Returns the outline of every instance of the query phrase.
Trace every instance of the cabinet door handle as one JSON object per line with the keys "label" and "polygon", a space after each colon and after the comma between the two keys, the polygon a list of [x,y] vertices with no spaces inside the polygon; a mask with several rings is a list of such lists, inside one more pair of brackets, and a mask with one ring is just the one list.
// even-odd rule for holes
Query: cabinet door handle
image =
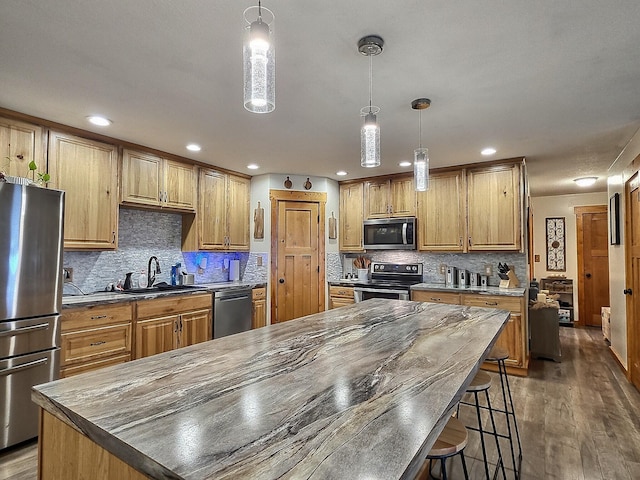
{"label": "cabinet door handle", "polygon": [[100,341],[96,342],[90,343],[90,346],[97,346],[102,345],[106,343],[106,341]]}
{"label": "cabinet door handle", "polygon": [[112,244],[115,244],[116,242],[116,234],[114,230],[112,233]]}
{"label": "cabinet door handle", "polygon": [[159,192],[158,198],[159,202],[162,202],[163,200],[163,193],[164,192],[160,191]]}

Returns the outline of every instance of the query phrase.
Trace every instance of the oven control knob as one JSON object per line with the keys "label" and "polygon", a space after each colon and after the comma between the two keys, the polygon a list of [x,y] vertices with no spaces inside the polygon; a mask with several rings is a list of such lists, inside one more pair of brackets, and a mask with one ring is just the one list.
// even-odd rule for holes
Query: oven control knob
{"label": "oven control knob", "polygon": [[380,265],[375,267],[379,267],[380,270],[383,270],[384,269],[384,265]]}
{"label": "oven control knob", "polygon": [[412,266],[412,270],[415,271],[417,271],[417,266],[413,265],[415,266]]}
{"label": "oven control knob", "polygon": [[406,267],[406,271],[407,269],[408,271],[412,269],[411,268],[408,264]]}

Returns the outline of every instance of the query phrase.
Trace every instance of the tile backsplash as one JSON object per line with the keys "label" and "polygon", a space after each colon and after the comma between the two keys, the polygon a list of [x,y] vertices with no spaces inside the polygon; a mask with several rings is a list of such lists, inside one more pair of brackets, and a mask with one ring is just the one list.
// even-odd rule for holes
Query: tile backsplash
{"label": "tile backsplash", "polygon": [[[249,281],[266,281],[266,261],[262,262],[263,266],[257,266],[257,255],[246,252],[181,252],[182,215],[178,214],[123,208],[119,210],[118,251],[64,251],[63,266],[73,268],[73,284],[86,293],[102,291],[111,283],[116,284],[118,280],[124,281],[126,272],[134,272],[133,278],[136,279],[141,272],[147,273],[149,257],[157,256],[162,272],[156,276],[156,282],[170,282],[171,266],[180,262],[184,271],[195,274],[195,283],[228,282],[229,271],[225,260],[240,259],[240,278]],[[64,294],[75,294],[79,293],[77,288],[70,284],[64,284]],[[202,257],[206,258],[206,269],[197,269]]]}

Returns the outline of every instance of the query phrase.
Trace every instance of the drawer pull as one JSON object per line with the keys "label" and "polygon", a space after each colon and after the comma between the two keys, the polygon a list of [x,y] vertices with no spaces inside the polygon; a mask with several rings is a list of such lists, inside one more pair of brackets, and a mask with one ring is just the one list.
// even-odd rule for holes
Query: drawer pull
{"label": "drawer pull", "polygon": [[96,316],[92,316],[91,319],[94,320],[100,319],[107,318],[107,315],[98,315]]}
{"label": "drawer pull", "polygon": [[499,304],[496,302],[485,302],[486,305],[491,306],[496,306]]}
{"label": "drawer pull", "polygon": [[442,300],[443,299],[439,298],[431,297],[430,300],[438,302]]}
{"label": "drawer pull", "polygon": [[90,343],[90,346],[97,346],[102,345],[106,343],[106,341],[97,341],[99,342]]}

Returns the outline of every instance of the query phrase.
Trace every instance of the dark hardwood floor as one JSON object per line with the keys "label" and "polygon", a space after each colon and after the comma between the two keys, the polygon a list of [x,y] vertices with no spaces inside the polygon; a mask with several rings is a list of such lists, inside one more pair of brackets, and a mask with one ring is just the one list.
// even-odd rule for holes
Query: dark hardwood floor
{"label": "dark hardwood floor", "polygon": [[[640,393],[629,384],[610,354],[599,329],[561,328],[562,363],[533,359],[530,366],[530,374],[528,378],[510,377],[522,443],[522,480],[554,479],[563,480],[634,480],[640,478]],[[0,479],[31,480],[36,479],[36,443],[32,443],[0,452]],[[477,433],[470,431],[470,440],[465,450],[472,480],[484,478],[482,455]],[[475,414],[470,408],[462,406],[459,417],[466,423],[474,425]],[[491,391],[491,399],[494,404],[501,402],[498,377],[492,373],[494,381]],[[462,478],[459,457],[455,457],[450,468],[451,480]],[[514,478],[507,444],[503,440],[501,447],[505,456],[508,478]],[[495,445],[490,451],[491,461],[496,462]],[[504,428],[504,421],[498,418],[498,429]]]}

